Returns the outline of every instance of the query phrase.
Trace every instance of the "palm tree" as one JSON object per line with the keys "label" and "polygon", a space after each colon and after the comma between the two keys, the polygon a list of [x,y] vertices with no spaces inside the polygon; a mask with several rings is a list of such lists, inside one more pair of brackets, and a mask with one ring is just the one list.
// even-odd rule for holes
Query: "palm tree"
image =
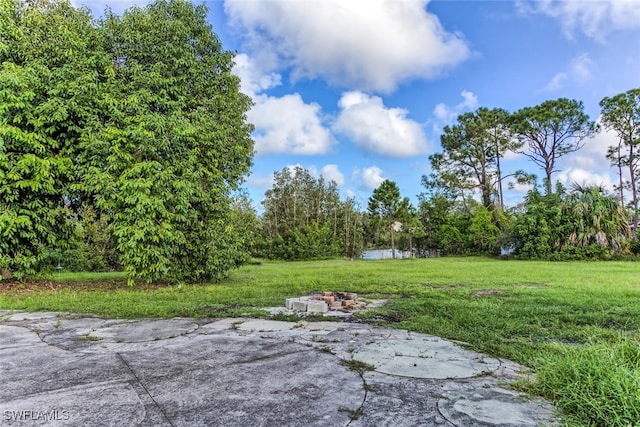
{"label": "palm tree", "polygon": [[621,247],[620,242],[631,236],[631,231],[626,214],[616,198],[608,195],[604,188],[597,186],[579,185],[574,183],[571,193],[568,198],[565,208],[571,220],[568,240],[571,244],[582,247],[595,243],[603,248],[612,247],[618,252]]}

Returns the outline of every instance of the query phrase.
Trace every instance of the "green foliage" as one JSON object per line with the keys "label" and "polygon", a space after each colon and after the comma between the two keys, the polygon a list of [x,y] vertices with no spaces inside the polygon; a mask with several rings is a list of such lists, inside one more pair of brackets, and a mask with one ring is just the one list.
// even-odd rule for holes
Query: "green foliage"
{"label": "green foliage", "polygon": [[240,248],[244,248],[244,253],[243,257],[251,255],[258,255],[258,243],[260,236],[260,222],[257,214],[248,195],[244,191],[239,191],[234,194],[229,217],[228,222],[233,225],[234,230],[238,230],[236,244]]}
{"label": "green foliage", "polygon": [[451,203],[447,197],[439,195],[429,198],[427,198],[422,194],[419,209],[420,219],[424,227],[425,237],[419,240],[421,249],[435,249],[443,247],[442,238],[442,228],[448,224],[448,215],[451,208]]}
{"label": "green foliage", "polygon": [[423,193],[421,197],[420,212],[421,221],[425,224],[425,237],[419,240],[420,249],[426,251],[436,249],[443,255],[498,255],[506,237],[502,227],[506,227],[507,217],[495,211],[491,211],[473,199],[469,199],[462,203],[448,199],[442,195],[438,195],[428,198]]}
{"label": "green foliage", "polygon": [[230,215],[230,192],[249,169],[253,146],[249,134],[252,128],[243,121],[251,100],[239,93],[239,79],[232,74],[232,53],[224,51],[206,19],[207,8],[176,0],[154,2],[145,9],[133,8],[120,17],[110,14],[102,22],[106,50],[112,57],[111,74],[101,101],[109,113],[90,139],[83,140],[86,185],[83,190],[94,197],[97,208],[107,216],[124,266],[133,276],[151,280],[163,278],[194,281],[218,278],[243,260],[242,251],[235,240],[241,233],[237,226],[224,220]]}
{"label": "green foliage", "polygon": [[466,113],[457,117],[457,124],[450,126],[445,126],[441,141],[443,153],[435,154],[429,157],[434,173],[434,178],[440,187],[448,187],[456,191],[466,191],[479,190],[483,205],[490,210],[494,209],[496,195],[501,206],[502,202],[502,184],[503,174],[500,164],[500,160],[508,150],[514,150],[522,144],[512,137],[510,127],[511,119],[509,114],[501,109],[493,109],[481,108],[473,113]]}
{"label": "green foliage", "polygon": [[[624,207],[624,190],[628,188],[631,192],[631,205],[633,209],[633,223],[635,231],[639,229],[639,204],[638,191],[640,175],[640,121],[640,88],[630,90],[624,93],[618,94],[611,98],[607,97],[601,100],[600,105],[602,109],[602,121],[605,127],[617,133],[619,140],[617,147],[610,147],[607,156],[618,169],[619,181],[618,189],[621,203]],[[622,171],[626,170],[626,174]]]}
{"label": "green foliage", "polygon": [[485,206],[480,206],[475,209],[472,217],[468,232],[468,236],[475,253],[491,255],[497,255],[500,251],[500,243],[501,231],[496,224],[495,217]]}
{"label": "green foliage", "polygon": [[561,260],[580,259],[606,259],[622,251],[624,241],[630,237],[630,230],[624,210],[619,206],[617,200],[608,195],[599,187],[586,187],[575,185],[571,193],[567,194],[561,186],[556,193],[542,195],[536,188],[528,193],[523,212],[518,213],[510,231],[518,256],[525,258]]}
{"label": "green foliage", "polygon": [[552,175],[556,170],[556,162],[561,158],[580,149],[583,145],[585,139],[591,137],[598,132],[599,128],[595,122],[590,120],[588,115],[584,111],[584,104],[580,101],[560,98],[556,100],[549,100],[533,107],[526,107],[514,113],[512,127],[516,135],[522,143],[527,145],[527,149],[519,152],[531,160],[534,164],[543,169],[545,176],[545,189],[547,194],[551,194],[553,185]]}
{"label": "green foliage", "polygon": [[246,259],[242,227],[228,219],[232,216],[230,196],[250,168],[253,151],[252,128],[244,119],[252,101],[239,92],[239,79],[231,73],[233,54],[224,50],[206,20],[207,9],[184,0],[159,0],[142,9],[134,7],[119,17],[108,11],[106,17],[95,24],[88,12],[71,7],[67,0],[3,1],[0,13],[3,25],[0,31],[0,63],[0,236],[0,266],[23,274],[36,272],[45,253],[67,248],[74,214],[90,206],[105,225],[104,234],[114,238],[119,260],[134,279],[207,280],[224,276],[226,272]]}
{"label": "green foliage", "polygon": [[90,16],[83,11],[75,9],[66,1],[38,1],[27,3],[20,1],[3,1],[0,8],[0,268],[12,270],[17,277],[36,273],[42,266],[46,254],[50,249],[63,247],[71,234],[68,191],[76,176],[74,146],[76,145],[90,107],[90,93],[96,89],[94,84],[96,55],[96,30],[92,25]]}
{"label": "green foliage", "polygon": [[549,257],[551,253],[560,249],[560,241],[562,222],[562,192],[557,192],[543,195],[535,188],[526,195],[524,211],[517,215],[510,231],[513,239],[517,255],[524,258],[535,259],[543,259]]}
{"label": "green foliage", "polygon": [[401,198],[400,192],[396,183],[389,180],[385,180],[374,191],[368,202],[368,211],[370,223],[375,242],[378,242],[383,235],[385,238],[388,233],[393,256],[395,259],[396,241],[396,234],[403,231],[410,236],[415,235],[416,237],[423,234],[422,228],[417,226],[415,218],[417,214],[412,207],[408,198]]}
{"label": "green foliage", "polygon": [[272,242],[271,253],[272,257],[276,259],[289,260],[304,260],[325,258],[335,256],[340,253],[340,247],[337,240],[334,235],[330,223],[326,223],[322,225],[312,221],[309,225],[304,225],[288,231],[282,236],[278,236],[274,242]]}
{"label": "green foliage", "polygon": [[536,363],[540,366],[536,373],[536,381],[529,387],[530,391],[543,396],[555,402],[558,408],[569,414],[573,424],[629,427],[640,420],[640,345],[636,341],[623,337],[616,343],[597,343],[587,346],[556,345],[552,354],[546,354]]}
{"label": "green foliage", "polygon": [[74,229],[73,234],[64,250],[55,252],[55,257],[50,260],[56,268],[59,264],[65,271],[80,272],[115,271],[121,268],[118,254],[114,239],[103,216],[99,216],[95,210],[89,205],[84,205],[76,216],[71,219]]}
{"label": "green foliage", "polygon": [[406,251],[415,251],[417,248],[418,241],[426,235],[423,225],[420,219],[419,211],[416,209],[409,203],[405,210],[401,213],[400,222],[402,225],[400,231],[397,236],[398,246],[402,248]]}
{"label": "green foliage", "polygon": [[603,187],[574,185],[565,207],[565,214],[568,219],[568,243],[582,247],[595,244],[603,248],[611,247],[619,252],[623,241],[631,236],[631,231],[626,217],[626,213],[615,198],[607,195]]}
{"label": "green foliage", "polygon": [[332,257],[342,255],[350,257],[357,255],[362,247],[362,215],[357,211],[357,207],[352,200],[341,202],[335,182],[326,183],[322,177],[317,179],[311,176],[309,171],[300,167],[292,169],[286,168],[274,173],[274,187],[266,192],[265,199],[262,203],[265,209],[261,219],[262,239],[258,255],[273,259],[296,260]]}

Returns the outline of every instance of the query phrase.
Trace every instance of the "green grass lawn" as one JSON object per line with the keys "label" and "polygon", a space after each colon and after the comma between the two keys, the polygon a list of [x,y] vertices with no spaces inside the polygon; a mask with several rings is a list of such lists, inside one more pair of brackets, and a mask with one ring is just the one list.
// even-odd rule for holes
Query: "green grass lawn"
{"label": "green grass lawn", "polygon": [[[48,286],[31,287],[14,284],[0,289],[0,308],[94,313],[106,317],[211,317],[265,314],[254,307],[283,306],[285,298],[304,295],[314,291],[353,291],[362,296],[391,299],[391,303],[377,313],[363,314],[373,319],[388,319],[389,325],[466,342],[470,348],[495,356],[510,359],[535,369],[536,381],[519,385],[522,389],[549,398],[564,411],[569,425],[640,426],[640,262],[564,262],[504,261],[479,258],[441,258],[420,260],[354,261],[338,260],[287,263],[275,262],[246,266],[232,273],[229,279],[217,284],[172,286],[162,285],[128,287],[122,274],[104,274],[94,281],[91,275],[82,277],[63,273]],[[57,286],[56,280],[68,281],[64,286]]]}

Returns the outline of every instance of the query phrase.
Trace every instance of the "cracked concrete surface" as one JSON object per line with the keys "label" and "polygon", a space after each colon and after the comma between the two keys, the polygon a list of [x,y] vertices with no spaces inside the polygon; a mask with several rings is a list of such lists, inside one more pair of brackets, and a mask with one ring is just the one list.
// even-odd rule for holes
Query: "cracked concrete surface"
{"label": "cracked concrete surface", "polygon": [[533,426],[557,424],[552,407],[541,400],[529,399],[513,391],[505,384],[518,378],[522,368],[511,362],[484,356],[437,337],[353,323],[331,322],[287,322],[253,319],[175,319],[107,320],[93,316],[64,313],[0,311],[0,425],[15,426],[49,425],[82,426],[384,426]]}

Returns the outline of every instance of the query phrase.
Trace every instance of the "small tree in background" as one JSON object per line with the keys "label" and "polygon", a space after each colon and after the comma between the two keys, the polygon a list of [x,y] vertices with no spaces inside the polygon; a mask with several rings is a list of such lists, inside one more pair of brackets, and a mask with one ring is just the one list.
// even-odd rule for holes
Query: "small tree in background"
{"label": "small tree in background", "polygon": [[402,230],[402,221],[406,219],[409,215],[410,203],[408,198],[401,199],[399,188],[396,183],[390,180],[385,180],[374,191],[368,202],[368,211],[370,220],[374,227],[384,233],[389,233],[392,252],[392,257],[396,258],[396,244],[395,239],[396,233]]}

